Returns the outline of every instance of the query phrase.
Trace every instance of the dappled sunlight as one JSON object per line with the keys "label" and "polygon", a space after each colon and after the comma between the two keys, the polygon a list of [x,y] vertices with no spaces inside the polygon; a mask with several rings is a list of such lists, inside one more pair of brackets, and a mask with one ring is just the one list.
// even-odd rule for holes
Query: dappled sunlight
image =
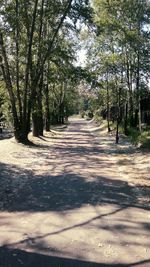
{"label": "dappled sunlight", "polygon": [[[137,187],[134,183],[135,175],[139,175],[136,171],[137,164],[132,164],[130,159],[134,157],[134,151],[126,144],[115,145],[113,137],[95,135],[94,131],[89,132],[89,127],[93,129],[92,122],[86,122],[82,119],[78,121],[74,120],[64,132],[54,134],[50,133],[45,134],[43,138],[34,138],[35,147],[26,147],[19,144],[15,146],[13,140],[8,141],[10,146],[3,148],[7,154],[11,147],[9,157],[4,156],[1,161],[0,166],[1,170],[0,191],[0,197],[2,200],[0,218],[0,242],[2,251],[7,249],[11,259],[11,252],[21,256],[20,261],[24,257],[30,258],[30,255],[41,255],[38,257],[46,257],[47,262],[58,260],[70,259],[69,265],[74,258],[73,266],[88,266],[92,261],[92,266],[107,266],[118,263],[134,265],[141,262],[150,264],[148,258],[150,245],[149,228],[149,221],[150,219],[148,202],[144,197],[148,189],[145,184],[143,192],[136,193]],[[146,179],[148,172],[139,167]],[[51,260],[50,256],[57,257]],[[134,179],[130,178],[134,175]],[[139,256],[139,249],[141,252]]]}
{"label": "dappled sunlight", "polygon": [[[17,249],[49,255],[53,252],[53,255],[62,255],[65,257],[77,258],[73,251],[77,253],[79,258],[93,261],[96,254],[102,261],[109,260],[113,255],[113,260],[119,261],[121,264],[121,255],[126,255],[126,262],[132,262],[132,255],[136,256],[137,262],[140,255],[138,255],[139,247],[141,252],[145,250],[148,255],[149,251],[149,239],[147,235],[148,219],[147,213],[138,209],[134,210],[130,208],[121,208],[116,205],[105,205],[93,207],[87,205],[73,211],[59,213],[55,212],[16,212],[12,214],[10,213],[4,212],[0,215],[4,225],[1,229],[1,244],[13,249],[17,248]],[[147,239],[143,238],[146,234]],[[90,249],[92,245],[93,250]]]}

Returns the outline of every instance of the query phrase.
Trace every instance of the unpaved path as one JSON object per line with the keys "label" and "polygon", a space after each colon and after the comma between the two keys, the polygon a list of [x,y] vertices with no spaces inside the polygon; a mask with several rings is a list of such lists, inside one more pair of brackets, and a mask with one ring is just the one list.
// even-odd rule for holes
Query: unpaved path
{"label": "unpaved path", "polygon": [[68,129],[63,132],[47,135],[41,139],[35,139],[37,147],[26,147],[15,143],[13,139],[0,141],[0,148],[1,154],[0,159],[0,196],[1,200],[0,225],[0,267],[55,267],[123,266],[150,266],[150,230],[149,193],[149,154],[137,151],[124,141],[118,147],[114,143],[114,137],[109,136],[100,129],[100,136],[97,127],[91,122],[87,122],[82,119],[72,119]]}

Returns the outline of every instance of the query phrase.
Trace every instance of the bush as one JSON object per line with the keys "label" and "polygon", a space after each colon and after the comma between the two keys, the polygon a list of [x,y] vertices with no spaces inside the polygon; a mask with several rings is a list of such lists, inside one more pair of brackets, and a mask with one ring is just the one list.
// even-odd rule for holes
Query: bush
{"label": "bush", "polygon": [[139,142],[140,142],[142,147],[145,148],[146,148],[150,149],[150,131],[144,131],[139,137]]}
{"label": "bush", "polygon": [[129,128],[128,131],[128,136],[130,136],[131,141],[134,145],[138,145],[139,141],[140,132],[136,129],[134,128]]}
{"label": "bush", "polygon": [[91,119],[92,117],[93,119],[93,112],[89,110],[88,109],[85,113],[85,115],[86,117]]}
{"label": "bush", "polygon": [[138,132],[140,131],[134,128],[130,128],[129,130],[128,128],[128,132],[131,139],[131,142],[135,145],[136,145],[140,144],[142,148],[143,147],[146,148],[150,148],[150,131],[143,131],[142,133]]}
{"label": "bush", "polygon": [[103,119],[97,112],[94,116],[94,120],[98,123],[100,123],[104,120]]}

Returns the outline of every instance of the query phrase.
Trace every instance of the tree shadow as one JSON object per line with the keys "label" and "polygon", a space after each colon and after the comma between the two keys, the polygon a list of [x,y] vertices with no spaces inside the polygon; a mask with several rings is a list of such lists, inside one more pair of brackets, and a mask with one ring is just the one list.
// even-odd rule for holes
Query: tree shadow
{"label": "tree shadow", "polygon": [[[135,152],[136,151],[125,148],[120,148],[118,151],[118,149],[115,145],[113,146],[101,146],[101,144],[96,141],[92,143],[94,146],[92,147],[85,146],[85,144],[84,142],[82,146],[79,141],[78,146],[75,146],[75,142],[69,143],[68,141],[68,145],[63,147],[63,143],[62,146],[58,146],[58,144],[55,145],[55,149],[56,151],[59,150],[62,155],[65,154],[70,154],[70,156],[77,155],[80,153],[81,157],[83,155],[99,155],[103,153],[113,155],[131,155],[135,153]],[[90,140],[87,140],[88,144],[90,144]],[[98,145],[99,143],[99,147],[95,146]]]}
{"label": "tree shadow", "polygon": [[[94,262],[86,261],[82,259],[65,258],[56,256],[46,255],[38,253],[23,251],[25,250],[14,249],[10,249],[5,246],[1,247],[0,248],[0,266],[5,267],[128,267],[139,266],[144,267],[149,266],[150,260],[144,260],[139,262],[135,262],[131,264],[112,264],[99,262],[99,263]],[[53,251],[53,247],[48,250]],[[59,251],[55,251],[56,255]]]}
{"label": "tree shadow", "polygon": [[56,175],[51,175],[50,173],[42,175],[35,175],[32,170],[28,171],[12,165],[8,165],[0,163],[0,197],[3,204],[1,207],[2,210],[13,211],[63,211],[76,209],[88,204],[95,206],[105,204],[116,204],[122,207],[134,207],[145,208],[138,197],[134,194],[133,187],[128,184],[127,182],[109,178],[104,176],[97,176],[93,181],[88,181],[83,177],[72,172],[67,171],[67,168],[62,174]]}
{"label": "tree shadow", "polygon": [[14,135],[12,131],[5,129],[4,130],[3,128],[2,133],[0,133],[0,141],[3,140],[12,138]]}
{"label": "tree shadow", "polygon": [[[15,254],[19,253],[12,250],[6,250],[12,248],[19,248],[24,250],[26,247],[37,252],[44,253],[48,252],[46,247],[43,243],[46,238],[55,237],[70,231],[70,230],[88,227],[94,223],[97,231],[107,231],[113,233],[118,233],[132,236],[132,243],[130,240],[130,246],[142,246],[134,240],[134,237],[143,235],[142,231],[149,231],[149,225],[145,220],[141,221],[136,224],[130,217],[128,222],[126,217],[122,220],[112,216],[129,208],[139,208],[145,210],[149,210],[149,208],[144,206],[134,193],[132,192],[132,188],[126,182],[114,179],[112,180],[107,177],[101,176],[97,177],[94,181],[87,181],[83,176],[65,171],[62,175],[35,175],[33,171],[28,171],[22,168],[19,168],[13,165],[8,165],[0,163],[0,200],[3,205],[0,208],[2,211],[15,212],[26,212],[30,213],[51,211],[59,213],[61,216],[65,216],[65,213],[84,207],[85,205],[89,205],[93,207],[109,205],[115,205],[115,209],[111,210],[107,210],[94,216],[90,216],[75,224],[70,222],[67,226],[63,226],[56,230],[48,231],[44,235],[43,233],[25,237],[20,241],[12,243],[8,242],[4,244],[11,244],[3,250],[0,250],[0,257],[5,256],[6,264],[1,267],[11,267],[22,266],[19,260],[13,266],[11,261],[14,253]],[[88,266],[143,266],[138,263],[135,265],[118,265],[98,263],[92,263],[75,260],[65,260],[60,258],[50,257],[33,253],[31,260],[27,266],[35,266],[32,264],[36,264],[36,258],[41,257],[41,264],[39,259],[36,266],[49,266],[47,264],[51,264],[50,266]],[[111,220],[111,215],[114,223],[111,225],[99,223],[106,219],[104,218]],[[9,216],[2,217],[1,225],[9,223]],[[25,257],[27,256],[24,261],[21,258],[21,262],[28,261],[28,252],[21,251]],[[5,251],[8,256],[10,252],[11,257],[9,258],[5,255]],[[142,243],[143,246],[147,247],[147,243]],[[55,251],[51,250],[52,255],[55,255]],[[126,246],[123,239],[122,241],[122,245]]]}
{"label": "tree shadow", "polygon": [[[132,246],[140,248],[143,247],[147,249],[148,245],[146,241],[137,241],[136,236],[141,237],[150,230],[146,219],[141,219],[136,223],[135,217],[130,216],[129,208],[139,208],[142,210],[149,210],[148,206],[141,202],[141,198],[134,191],[135,186],[130,186],[127,182],[117,179],[118,173],[115,162],[107,160],[108,154],[119,153],[115,146],[99,147],[97,142],[93,141],[93,136],[89,136],[89,132],[79,128],[83,126],[82,122],[73,125],[78,129],[70,131],[67,135],[67,145],[62,142],[62,137],[56,138],[61,144],[55,143],[52,149],[47,146],[37,144],[38,150],[35,151],[37,162],[29,162],[28,166],[31,170],[17,167],[17,165],[12,165],[0,163],[0,196],[2,216],[1,225],[9,223],[12,228],[9,215],[16,212],[20,217],[21,212],[25,212],[29,216],[35,214],[36,217],[38,212],[42,212],[40,215],[40,221],[44,212],[53,212],[61,216],[65,222],[63,225],[56,226],[48,228],[44,233],[39,231],[29,235],[23,236],[21,231],[21,239],[13,244],[7,240],[3,243],[11,246],[0,247],[0,262],[4,263],[1,267],[14,267],[23,266],[36,267],[55,266],[59,267],[98,266],[123,266],[149,266],[150,261],[136,262],[132,264],[109,264],[84,261],[79,255],[70,255],[69,259],[65,259],[66,255],[64,251],[59,251],[53,247],[47,248],[48,244],[45,238],[56,237],[60,238],[61,234],[66,235],[67,231],[81,228],[84,232],[84,228],[94,226],[96,230],[115,234],[128,235],[133,239],[129,241],[131,246],[129,253],[134,253]],[[97,214],[86,217],[82,217],[78,222],[72,221],[67,219],[67,213],[86,206],[93,207]],[[36,166],[40,167],[38,157],[43,158],[45,168],[43,174],[37,174],[36,170]],[[92,173],[95,167],[98,168],[108,170],[108,171]],[[124,149],[120,153],[127,155],[133,151]],[[120,243],[122,246],[126,246],[126,239],[121,238]],[[107,209],[103,212],[95,209],[102,206]],[[124,218],[117,213],[127,210]],[[109,174],[109,164],[111,164],[111,169],[115,173]],[[148,191],[148,187],[143,187],[143,194]],[[116,240],[112,240],[112,245],[116,245]],[[108,211],[107,206],[114,207]],[[84,134],[84,136],[80,141],[80,135]],[[22,230],[16,228],[16,233]],[[17,157],[24,157],[20,153]],[[26,248],[32,252],[24,251]],[[20,223],[20,218],[15,220]],[[42,255],[46,253],[52,254],[50,255]],[[89,174],[86,176],[86,169]],[[70,161],[70,156],[74,159]],[[72,132],[74,138],[72,141]],[[102,142],[106,139],[104,136]],[[54,148],[55,154],[52,154]],[[79,170],[77,167],[79,162]],[[92,146],[89,145],[92,141]],[[99,160],[99,153],[101,156]],[[48,168],[50,164],[51,168]],[[13,248],[19,248],[14,250]]]}

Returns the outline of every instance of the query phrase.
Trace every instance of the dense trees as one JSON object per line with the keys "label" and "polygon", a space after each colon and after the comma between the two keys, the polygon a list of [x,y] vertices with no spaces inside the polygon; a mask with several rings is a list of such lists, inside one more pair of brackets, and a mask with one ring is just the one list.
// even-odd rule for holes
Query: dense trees
{"label": "dense trees", "polygon": [[[2,87],[6,88],[9,98],[7,102],[11,109],[13,120],[15,137],[18,142],[26,142],[28,134],[30,130],[32,120],[33,135],[37,136],[42,135],[44,126],[46,130],[50,130],[50,123],[63,123],[65,117],[74,112],[76,108],[80,103],[77,104],[78,95],[77,86],[84,78],[84,84],[91,84],[91,89],[86,86],[90,92],[85,101],[89,101],[91,113],[97,110],[103,114],[107,119],[108,125],[108,131],[110,131],[110,120],[116,121],[117,125],[116,138],[116,142],[118,142],[118,130],[119,124],[123,124],[126,135],[130,127],[137,127],[141,132],[143,118],[149,119],[149,113],[143,114],[143,103],[149,103],[149,97],[150,51],[150,35],[149,31],[150,17],[150,0],[129,0],[125,1],[115,0],[96,0],[90,1],[91,7],[88,0],[62,1],[58,1],[37,0],[31,1],[19,0],[1,0],[0,15],[0,69]],[[82,28],[84,33],[84,26],[87,19],[90,27],[85,29],[87,32],[87,41],[88,58],[86,70],[76,67],[74,63],[76,51],[78,47],[78,43],[77,36]],[[85,40],[86,34],[82,34]],[[80,85],[79,90],[83,87]]]}
{"label": "dense trees", "polygon": [[[145,0],[125,1],[113,0],[109,1],[105,0],[95,0],[92,2],[94,13],[93,17],[95,28],[91,35],[92,43],[90,39],[88,47],[89,61],[88,67],[91,72],[96,73],[98,82],[101,82],[101,86],[97,87],[97,94],[101,94],[101,97],[104,98],[105,105],[100,109],[106,109],[106,113],[108,122],[108,132],[110,129],[109,122],[110,118],[117,122],[117,128],[120,123],[124,123],[124,129],[125,133],[128,133],[128,128],[138,126],[140,132],[141,130],[142,117],[141,110],[141,101],[144,97],[148,99],[150,67],[150,36],[149,32],[150,20],[150,0]],[[117,130],[116,137],[116,142],[118,142],[118,130]],[[99,93],[101,89],[104,93]]]}
{"label": "dense trees", "polygon": [[[88,15],[88,1],[72,0],[55,1],[39,0],[30,1],[20,0],[13,0],[11,1],[1,1],[0,15],[1,19],[0,34],[1,62],[1,72],[9,95],[14,123],[14,131],[16,140],[20,142],[26,142],[31,123],[31,114],[33,123],[33,134],[37,136],[43,132],[43,97],[45,94],[45,103],[49,106],[49,90],[54,87],[62,91],[65,85],[66,76],[62,67],[69,68],[69,64],[72,64],[73,58],[72,49],[72,45],[69,39],[76,29],[76,24],[79,18],[85,20]],[[51,72],[54,72],[54,67],[52,71],[52,65],[58,66],[55,75],[56,82],[52,85]],[[49,129],[49,107],[47,105],[46,112],[47,129]],[[62,107],[58,109],[63,109]],[[62,111],[60,111],[62,116]]]}

